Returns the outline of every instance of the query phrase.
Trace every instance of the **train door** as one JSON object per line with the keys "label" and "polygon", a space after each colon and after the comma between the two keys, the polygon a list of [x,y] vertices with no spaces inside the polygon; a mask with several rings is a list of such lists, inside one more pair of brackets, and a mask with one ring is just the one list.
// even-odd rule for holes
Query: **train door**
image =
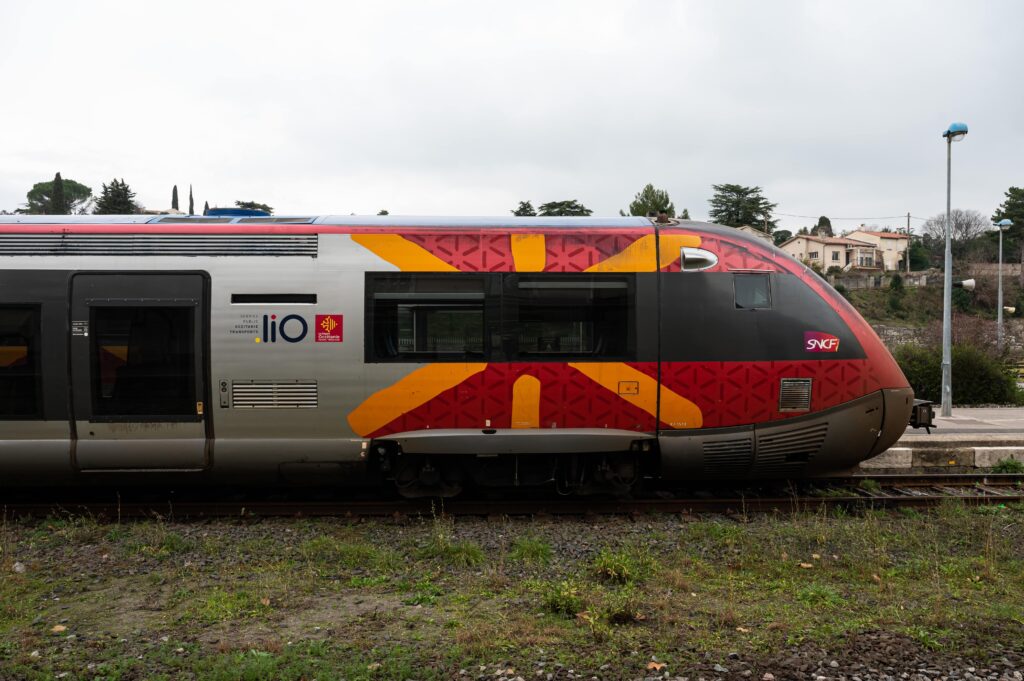
{"label": "train door", "polygon": [[201,470],[206,467],[208,434],[206,399],[207,277],[197,273],[134,273],[102,274],[82,273],[72,277],[70,339],[73,419],[76,434],[75,461],[79,470]]}

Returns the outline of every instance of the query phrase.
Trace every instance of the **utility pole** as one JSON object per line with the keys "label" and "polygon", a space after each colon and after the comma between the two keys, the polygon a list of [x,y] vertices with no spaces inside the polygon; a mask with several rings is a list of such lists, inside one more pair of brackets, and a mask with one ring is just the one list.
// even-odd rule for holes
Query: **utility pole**
{"label": "utility pole", "polygon": [[906,216],[907,222],[907,230],[908,240],[905,255],[906,267],[906,271],[909,275],[911,271],[910,260],[910,248],[912,239],[911,232],[910,222],[911,216],[909,211]]}

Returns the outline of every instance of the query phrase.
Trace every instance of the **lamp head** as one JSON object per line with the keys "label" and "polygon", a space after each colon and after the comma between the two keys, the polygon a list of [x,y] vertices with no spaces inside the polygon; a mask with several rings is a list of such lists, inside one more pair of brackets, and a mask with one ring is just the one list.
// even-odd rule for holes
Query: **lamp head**
{"label": "lamp head", "polygon": [[950,142],[954,142],[962,140],[968,132],[968,127],[966,124],[959,122],[954,122],[949,127],[942,135]]}
{"label": "lamp head", "polygon": [[1012,227],[1014,223],[1009,219],[1005,218],[995,223],[998,228],[1003,229],[1010,227]]}
{"label": "lamp head", "polygon": [[974,291],[976,287],[976,281],[973,279],[966,279],[959,282],[954,282],[953,284],[954,288],[962,288],[968,291]]}

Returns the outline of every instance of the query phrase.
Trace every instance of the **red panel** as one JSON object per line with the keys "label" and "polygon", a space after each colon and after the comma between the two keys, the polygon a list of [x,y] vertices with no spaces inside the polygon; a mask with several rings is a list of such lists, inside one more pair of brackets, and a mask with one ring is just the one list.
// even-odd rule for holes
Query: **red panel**
{"label": "red panel", "polygon": [[509,234],[487,234],[459,233],[457,234],[406,234],[405,239],[416,244],[463,272],[503,272],[514,271],[514,267]]}
{"label": "red panel", "polygon": [[609,234],[602,232],[598,233],[554,234],[545,233],[546,257],[545,272],[580,272],[620,252],[632,243],[643,234]]}

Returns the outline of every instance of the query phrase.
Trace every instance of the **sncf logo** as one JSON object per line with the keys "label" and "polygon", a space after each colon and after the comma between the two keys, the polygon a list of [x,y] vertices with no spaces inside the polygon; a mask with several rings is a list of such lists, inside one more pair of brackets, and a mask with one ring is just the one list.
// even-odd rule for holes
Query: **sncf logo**
{"label": "sncf logo", "polygon": [[804,350],[808,352],[837,352],[839,348],[840,339],[835,336],[821,332],[815,332],[809,331],[804,333]]}

